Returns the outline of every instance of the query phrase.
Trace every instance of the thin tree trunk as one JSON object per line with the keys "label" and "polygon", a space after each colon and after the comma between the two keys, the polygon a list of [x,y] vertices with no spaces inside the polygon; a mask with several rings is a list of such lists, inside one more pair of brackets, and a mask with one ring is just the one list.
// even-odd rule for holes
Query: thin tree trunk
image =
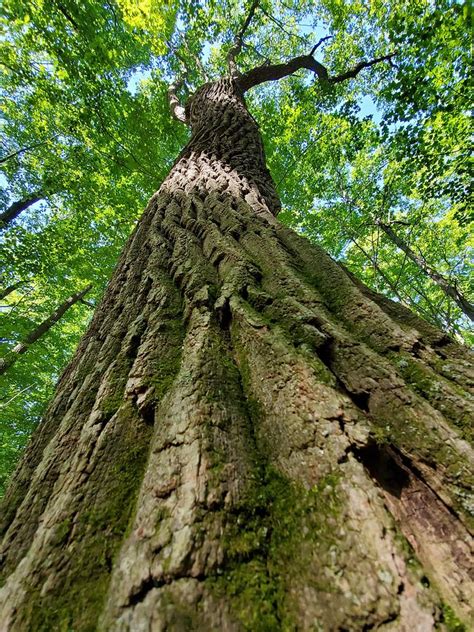
{"label": "thin tree trunk", "polygon": [[40,141],[19,149],[5,156],[0,157],[0,164],[2,164],[13,158],[26,152],[45,145],[59,136],[58,132],[49,138],[43,141]]}
{"label": "thin tree trunk", "polygon": [[413,251],[393,229],[391,226],[382,222],[378,222],[379,225],[391,241],[403,251],[432,281],[438,285],[445,294],[455,302],[465,315],[474,321],[474,305],[468,301],[464,295],[442,275],[428,265],[424,258]]}
{"label": "thin tree trunk", "polygon": [[[356,247],[361,251],[377,273],[385,282],[387,286],[400,303],[408,306],[413,305],[413,300],[408,293],[403,297],[397,287],[397,282],[394,283],[380,267],[373,257],[353,238],[351,238]],[[441,324],[438,313],[429,300],[423,293],[423,292],[419,287],[415,287],[415,292],[426,300],[428,306],[432,307],[432,309],[427,311],[427,310],[417,305],[418,313],[423,315],[431,322],[439,327]],[[343,268],[350,274],[346,267]]]}
{"label": "thin tree trunk", "polygon": [[19,343],[10,351],[6,357],[0,360],[0,375],[4,374],[19,358],[23,354],[38,340],[52,328],[70,308],[82,299],[91,289],[93,285],[88,285],[85,289],[72,295],[65,301],[46,319],[33,330],[24,340]]}
{"label": "thin tree trunk", "polygon": [[421,632],[443,627],[448,605],[462,618],[469,621],[472,596],[468,499],[472,454],[468,444],[471,374],[469,353],[405,308],[365,288],[322,251],[277,222],[279,203],[265,160],[258,130],[233,80],[221,80],[198,89],[187,110],[194,134],[165,181],[151,201],[124,251],[107,292],[15,474],[5,500],[3,515],[3,587],[0,593],[5,630],[209,631],[348,630],[378,629]]}
{"label": "thin tree trunk", "polygon": [[4,228],[20,215],[24,211],[32,205],[42,199],[42,196],[39,192],[21,200],[15,202],[10,205],[4,212],[0,213],[0,228]]}
{"label": "thin tree trunk", "polygon": [[9,286],[8,286],[2,290],[0,290],[0,300],[4,299],[4,298],[17,289],[24,283],[21,280],[17,282]]}

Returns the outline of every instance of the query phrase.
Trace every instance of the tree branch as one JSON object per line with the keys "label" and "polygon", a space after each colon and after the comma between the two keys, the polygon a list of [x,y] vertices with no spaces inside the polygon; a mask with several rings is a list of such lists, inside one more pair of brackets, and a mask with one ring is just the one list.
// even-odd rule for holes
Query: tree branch
{"label": "tree branch", "polygon": [[79,31],[79,25],[62,4],[63,3],[57,2],[57,6],[59,10],[69,23],[73,26],[76,31]]}
{"label": "tree branch", "polygon": [[231,47],[228,52],[227,57],[229,72],[232,77],[238,77],[239,74],[235,60],[242,50],[243,38],[248,27],[254,15],[260,0],[253,0],[246,18],[240,30],[237,34]]}
{"label": "tree branch", "polygon": [[196,66],[201,74],[205,82],[209,82],[209,76],[208,76],[199,56],[191,51],[187,42],[185,38],[184,41],[184,46],[189,56],[192,57],[196,64]]}
{"label": "tree branch", "polygon": [[78,301],[81,303],[90,308],[95,309],[95,305],[92,303],[82,298]]}
{"label": "tree branch", "polygon": [[[176,89],[183,84],[188,83],[189,73],[188,63],[186,57],[182,55],[177,45],[173,44],[170,40],[167,40],[167,44],[177,59],[182,68],[181,79],[175,83],[176,85]],[[209,82],[209,78],[198,55],[197,55],[191,51],[185,37],[182,37],[182,44],[186,50],[187,54],[195,61],[197,69],[201,74],[205,82]]]}
{"label": "tree branch", "polygon": [[287,36],[297,39],[307,45],[307,40],[303,37],[298,34],[288,31],[285,27],[284,23],[279,20],[269,13],[263,8],[261,8],[262,12],[268,17],[268,19],[275,23]]}
{"label": "tree branch", "polygon": [[179,86],[179,83],[172,83],[168,89],[168,96],[171,114],[177,120],[184,123],[187,123],[185,108],[181,106],[178,98],[176,92]]}
{"label": "tree branch", "polygon": [[0,300],[4,298],[17,289],[25,282],[21,280],[17,282],[12,284],[1,290],[0,291]]}
{"label": "tree branch", "polygon": [[334,36],[330,35],[321,38],[312,49],[310,53],[310,56],[313,56],[316,50],[326,41],[332,38]]}
{"label": "tree branch", "polygon": [[310,55],[305,55],[296,57],[285,63],[258,66],[240,76],[238,82],[240,88],[244,92],[255,86],[268,81],[275,81],[292,74],[301,69],[306,69],[310,70],[316,74],[319,80],[328,81],[329,77],[327,69]]}
{"label": "tree branch", "polygon": [[269,65],[267,64],[271,64],[271,60],[259,51],[254,45],[247,43],[243,43],[243,47],[249,50],[251,50],[260,58],[264,60],[264,64]]}
{"label": "tree branch", "polygon": [[72,295],[65,301],[47,318],[32,331],[8,353],[6,357],[0,359],[0,375],[4,374],[19,358],[20,355],[25,353],[33,343],[34,343],[50,330],[62,317],[68,310],[85,296],[92,288],[92,284],[89,284],[85,289]]}
{"label": "tree branch", "polygon": [[56,138],[60,134],[55,134],[47,139],[43,141],[38,142],[19,149],[7,155],[0,158],[0,163],[2,164],[14,157],[23,153],[31,150],[41,146],[47,144],[47,142]]}
{"label": "tree branch", "polygon": [[387,55],[372,59],[373,60],[359,62],[354,68],[346,72],[331,78],[330,77],[330,82],[335,84],[357,76],[361,70],[379,63],[385,61],[389,61],[398,53],[394,52]]}
{"label": "tree branch", "polygon": [[404,252],[406,256],[418,266],[421,271],[440,287],[443,292],[455,302],[465,315],[474,321],[474,304],[470,303],[466,297],[460,292],[455,283],[453,284],[441,274],[434,269],[428,264],[423,256],[417,255],[409,245],[395,232],[391,226],[378,220],[377,225],[383,230],[388,237],[398,248]]}
{"label": "tree branch", "polygon": [[322,39],[313,49],[311,54],[299,56],[292,59],[285,63],[280,64],[264,65],[258,66],[240,76],[238,79],[240,89],[245,92],[251,88],[268,81],[274,81],[290,75],[301,69],[306,69],[312,71],[320,82],[325,82],[331,84],[335,84],[357,76],[363,69],[384,61],[391,59],[396,54],[395,52],[385,56],[376,58],[372,60],[359,62],[354,68],[342,74],[331,77],[326,68],[311,55],[325,38]]}
{"label": "tree branch", "polygon": [[21,390],[9,399],[4,403],[0,403],[0,407],[3,408],[5,407],[15,399],[23,393],[28,391],[29,390],[33,387],[33,383],[32,385],[27,386]]}

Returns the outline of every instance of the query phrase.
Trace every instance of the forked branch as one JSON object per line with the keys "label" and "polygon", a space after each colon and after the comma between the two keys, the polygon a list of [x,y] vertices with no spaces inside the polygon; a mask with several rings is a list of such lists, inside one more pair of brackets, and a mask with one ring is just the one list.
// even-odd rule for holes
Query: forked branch
{"label": "forked branch", "polygon": [[353,68],[343,73],[334,76],[330,76],[326,67],[319,62],[313,57],[313,53],[322,42],[320,41],[312,50],[310,54],[296,57],[285,63],[258,66],[240,76],[238,79],[240,89],[245,92],[251,88],[268,81],[275,81],[292,74],[301,69],[306,69],[312,71],[316,76],[319,81],[331,84],[335,84],[357,76],[363,69],[385,61],[389,61],[392,57],[396,55],[396,52],[367,61],[361,61]]}

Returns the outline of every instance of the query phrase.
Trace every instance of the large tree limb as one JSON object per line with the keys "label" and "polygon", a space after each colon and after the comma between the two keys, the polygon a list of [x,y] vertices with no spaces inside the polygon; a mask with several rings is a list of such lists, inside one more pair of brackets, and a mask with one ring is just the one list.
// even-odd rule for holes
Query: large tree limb
{"label": "large tree limb", "polygon": [[244,93],[251,88],[268,81],[274,81],[293,74],[301,69],[306,69],[312,71],[316,76],[319,81],[325,82],[331,84],[335,84],[357,76],[363,69],[384,61],[390,60],[396,53],[393,53],[367,61],[361,61],[353,68],[345,72],[335,76],[330,76],[326,67],[319,62],[313,57],[313,53],[321,42],[321,40],[313,49],[309,55],[303,55],[294,58],[285,63],[258,66],[240,76],[238,79],[239,86]]}

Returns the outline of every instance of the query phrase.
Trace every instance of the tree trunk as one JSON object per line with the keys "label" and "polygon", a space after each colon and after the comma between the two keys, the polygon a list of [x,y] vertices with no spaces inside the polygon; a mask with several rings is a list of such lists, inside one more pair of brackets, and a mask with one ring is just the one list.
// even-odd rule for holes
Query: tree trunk
{"label": "tree trunk", "polygon": [[442,275],[428,265],[424,258],[413,251],[398,235],[391,226],[382,222],[378,222],[379,225],[391,241],[407,255],[409,259],[417,265],[422,271],[426,275],[436,284],[440,287],[443,292],[457,304],[464,314],[474,321],[474,305],[468,301],[464,295]]}
{"label": "tree trunk", "polygon": [[5,228],[24,211],[32,205],[42,199],[42,197],[40,193],[34,194],[23,199],[15,202],[10,205],[4,212],[0,213],[0,228]]}
{"label": "tree trunk", "polygon": [[61,318],[71,307],[80,301],[91,289],[93,285],[88,285],[85,289],[72,295],[65,301],[46,319],[41,323],[22,341],[15,346],[8,354],[5,358],[0,359],[0,375],[4,374],[19,358],[23,354],[39,339],[47,333]]}
{"label": "tree trunk", "polygon": [[259,132],[232,80],[222,80],[199,89],[187,110],[194,134],[158,193],[154,195],[122,255],[108,291],[60,384],[43,422],[39,426],[8,490],[3,513],[3,588],[1,594],[5,630],[207,631],[212,630],[440,630],[458,618],[469,620],[473,597],[469,574],[469,425],[468,387],[472,385],[468,352],[406,309],[368,290],[322,251],[276,221],[279,204],[265,161]]}

